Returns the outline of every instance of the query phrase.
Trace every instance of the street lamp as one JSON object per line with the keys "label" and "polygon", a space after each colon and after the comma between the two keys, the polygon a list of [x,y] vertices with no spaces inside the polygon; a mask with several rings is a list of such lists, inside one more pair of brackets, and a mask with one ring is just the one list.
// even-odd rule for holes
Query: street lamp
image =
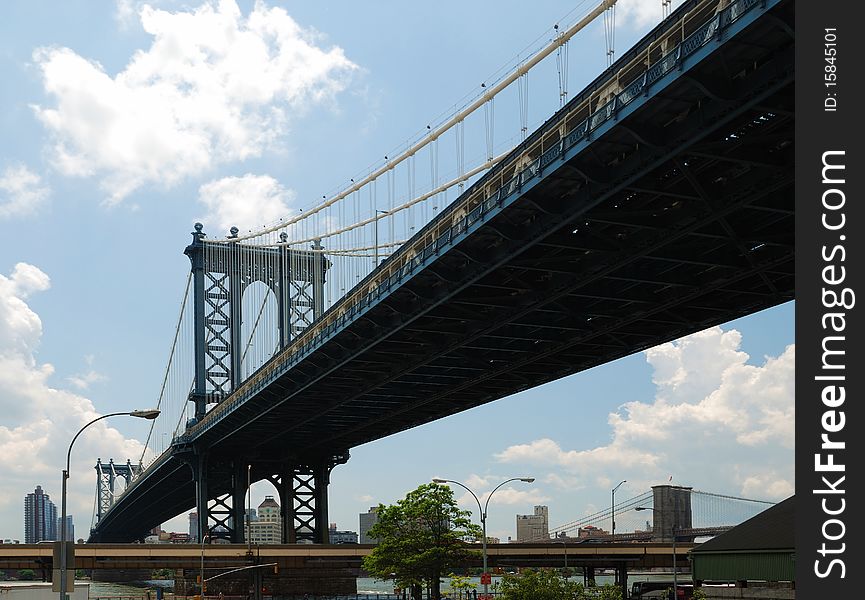
{"label": "street lamp", "polygon": [[[199,574],[201,596],[199,597],[203,600],[205,597],[205,579],[204,575],[205,553],[205,544],[210,538],[210,530],[207,529],[208,533],[203,535],[201,541],[200,570],[200,576]],[[199,531],[203,531],[200,525],[199,526]]]}
{"label": "street lamp", "polygon": [[67,523],[67,481],[69,477],[72,447],[79,436],[85,429],[96,422],[109,417],[118,416],[130,416],[152,420],[160,415],[160,410],[152,409],[148,410],[136,410],[128,412],[119,412],[106,414],[92,420],[83,426],[74,436],[68,448],[66,466],[62,473],[61,511],[60,554],[60,600],[68,600],[66,574],[67,555],[66,551]]}
{"label": "street lamp", "polygon": [[[674,598],[678,598],[677,593],[677,567],[676,544],[678,529],[674,522],[670,528],[672,540],[672,556],[673,578],[673,586]],[[652,507],[635,507],[635,511],[650,510],[654,510]],[[654,519],[653,524],[654,526]]]}
{"label": "street lamp", "polygon": [[390,211],[375,209],[375,221],[374,219],[375,226],[374,232],[375,256],[375,263],[374,268],[377,268],[379,261],[378,224],[379,219],[378,214],[390,215]]}
{"label": "street lamp", "polygon": [[567,556],[566,535],[563,540],[556,537],[553,541],[553,543],[563,543],[564,563],[564,569],[566,580],[569,576],[567,569]]}
{"label": "street lamp", "polygon": [[614,542],[615,538],[615,508],[614,499],[616,490],[623,484],[627,481],[623,480],[611,490],[611,542]]}
{"label": "street lamp", "polygon": [[484,597],[488,599],[487,567],[487,544],[486,527],[487,509],[491,496],[501,487],[505,484],[512,481],[522,481],[528,483],[532,483],[535,479],[532,477],[514,477],[506,480],[502,482],[491,491],[482,508],[479,498],[473,491],[463,484],[457,481],[437,478],[432,479],[433,483],[441,484],[450,483],[456,484],[465,489],[474,497],[479,507],[482,526],[482,547],[483,565]]}
{"label": "street lamp", "polygon": [[247,554],[250,558],[252,556],[251,543],[251,517],[250,513],[251,509],[251,469],[252,465],[248,463],[247,474],[247,495],[246,518],[246,524],[247,528],[246,532],[247,542]]}

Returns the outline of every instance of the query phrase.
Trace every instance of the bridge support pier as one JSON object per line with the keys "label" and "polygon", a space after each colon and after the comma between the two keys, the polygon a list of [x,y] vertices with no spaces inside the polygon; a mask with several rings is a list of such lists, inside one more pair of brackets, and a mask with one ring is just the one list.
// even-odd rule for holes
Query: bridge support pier
{"label": "bridge support pier", "polygon": [[584,587],[595,587],[596,583],[595,578],[595,568],[592,566],[583,567]]}
{"label": "bridge support pier", "polygon": [[[242,459],[228,460],[215,460],[206,453],[198,453],[191,464],[196,485],[196,509],[198,516],[197,540],[201,542],[208,535],[210,539],[220,538],[233,543],[245,543],[245,497],[247,489],[247,461]],[[231,490],[217,497],[212,496],[213,487]]]}
{"label": "bridge support pier", "polygon": [[278,473],[269,478],[279,492],[282,523],[282,543],[329,543],[327,491],[330,473],[334,466],[346,463],[350,455],[347,450],[332,456],[312,458],[284,464]]}
{"label": "bridge support pier", "polygon": [[616,567],[616,583],[620,588],[622,592],[622,598],[625,599],[629,597],[628,583],[627,566],[626,564],[622,564]]}

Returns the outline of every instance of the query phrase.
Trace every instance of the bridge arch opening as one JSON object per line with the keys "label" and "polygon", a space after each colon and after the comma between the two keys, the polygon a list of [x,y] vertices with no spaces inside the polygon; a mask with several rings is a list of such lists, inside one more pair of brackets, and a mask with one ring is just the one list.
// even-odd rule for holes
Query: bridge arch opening
{"label": "bridge arch opening", "polygon": [[260,281],[256,281],[245,287],[241,301],[241,380],[245,379],[267,361],[278,350],[280,342],[279,335],[279,310],[277,298],[270,286]]}
{"label": "bridge arch opening", "polygon": [[282,503],[278,489],[268,478],[252,483],[249,491],[247,504],[245,512],[248,516],[249,526],[246,532],[246,537],[252,544],[270,544],[282,542],[283,528],[282,524],[283,520]]}

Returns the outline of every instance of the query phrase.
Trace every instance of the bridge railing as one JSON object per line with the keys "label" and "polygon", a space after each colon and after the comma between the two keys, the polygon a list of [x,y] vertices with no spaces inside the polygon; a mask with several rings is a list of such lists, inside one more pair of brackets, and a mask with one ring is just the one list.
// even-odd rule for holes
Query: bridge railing
{"label": "bridge railing", "polygon": [[472,186],[460,197],[329,309],[288,346],[257,370],[227,398],[208,412],[202,420],[176,440],[182,442],[190,440],[224,414],[264,387],[285,368],[296,363],[421,268],[426,261],[439,254],[471,226],[485,217],[580,142],[589,141],[593,132],[638,98],[648,95],[650,86],[681,65],[682,61],[713,40],[743,15],[766,0],[703,0],[686,3],[655,29],[643,44],[633,49],[560,110],[544,125]]}

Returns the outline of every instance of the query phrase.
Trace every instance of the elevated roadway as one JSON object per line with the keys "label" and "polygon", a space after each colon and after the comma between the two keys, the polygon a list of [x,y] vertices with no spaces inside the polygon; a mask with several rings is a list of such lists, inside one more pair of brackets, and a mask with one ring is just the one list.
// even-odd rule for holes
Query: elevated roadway
{"label": "elevated roadway", "polygon": [[207,456],[207,499],[232,492],[242,500],[247,464],[252,464],[252,482],[268,478],[278,484],[283,507],[299,505],[288,482],[299,464],[316,480],[314,515],[301,525],[326,536],[326,486],[330,468],[346,459],[351,448],[619,358],[656,345],[791,300],[794,296],[794,45],[792,0],[738,0],[728,3],[688,1],[561,110],[293,342],[192,427],[130,486],[101,520],[90,540],[108,542],[143,538],[148,529],[196,506],[195,474]]}
{"label": "elevated roadway", "polygon": [[[670,544],[642,542],[592,543],[563,544],[557,543],[491,544],[487,546],[489,563],[494,568],[545,566],[550,567],[564,566],[567,555],[567,566],[612,567],[626,563],[629,569],[671,567],[673,550]],[[316,568],[360,568],[362,559],[372,551],[373,545],[342,544],[332,545],[306,544],[252,546],[252,559],[247,553],[247,546],[239,544],[213,544],[204,546],[204,563],[207,570],[243,566],[255,561],[262,563],[277,563],[281,569]],[[202,562],[202,546],[193,544],[77,544],[75,550],[75,569],[170,569],[199,570]],[[0,569],[29,569],[50,571],[53,561],[51,544],[0,545]],[[686,564],[688,552],[695,544],[676,544],[677,564]],[[481,566],[481,545],[470,546],[477,551],[477,558],[466,566]]]}

